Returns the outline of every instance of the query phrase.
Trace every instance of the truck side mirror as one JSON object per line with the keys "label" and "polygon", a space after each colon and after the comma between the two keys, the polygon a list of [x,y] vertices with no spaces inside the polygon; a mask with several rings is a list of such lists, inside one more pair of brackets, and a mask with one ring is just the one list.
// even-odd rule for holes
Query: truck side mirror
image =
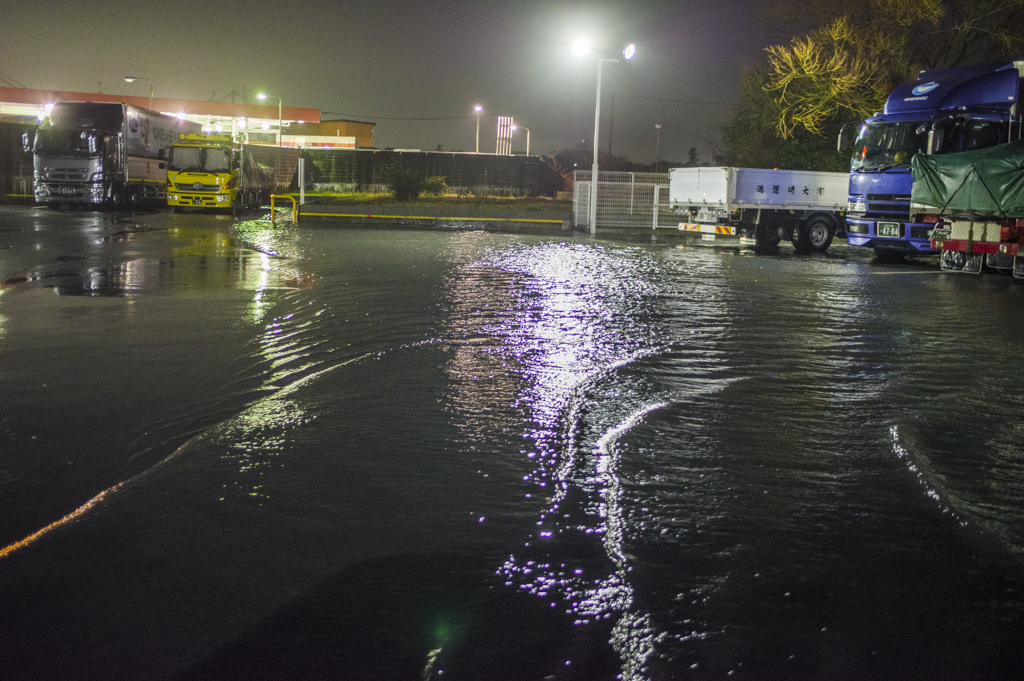
{"label": "truck side mirror", "polygon": [[947,135],[947,129],[952,125],[952,119],[939,119],[934,122],[928,132],[927,155],[942,153],[943,149],[943,142]]}
{"label": "truck side mirror", "polygon": [[852,141],[851,137],[855,128],[860,123],[851,121],[843,125],[839,133],[837,144],[837,151],[841,152],[847,149],[850,145]]}
{"label": "truck side mirror", "polygon": [[25,132],[22,136],[22,140],[23,150],[26,153],[32,153],[33,141],[33,136],[31,136],[29,132]]}

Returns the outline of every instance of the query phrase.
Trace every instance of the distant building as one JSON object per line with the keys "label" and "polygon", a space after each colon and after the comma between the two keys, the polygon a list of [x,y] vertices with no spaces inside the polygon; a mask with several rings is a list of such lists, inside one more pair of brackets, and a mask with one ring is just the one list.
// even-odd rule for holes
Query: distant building
{"label": "distant building", "polygon": [[[373,131],[376,123],[350,120],[339,119],[337,120],[322,120],[318,123],[307,123],[295,124],[289,127],[288,134],[294,136],[316,136],[322,138],[338,137],[343,138],[355,138],[354,148],[373,148]],[[327,146],[325,144],[311,146]]]}

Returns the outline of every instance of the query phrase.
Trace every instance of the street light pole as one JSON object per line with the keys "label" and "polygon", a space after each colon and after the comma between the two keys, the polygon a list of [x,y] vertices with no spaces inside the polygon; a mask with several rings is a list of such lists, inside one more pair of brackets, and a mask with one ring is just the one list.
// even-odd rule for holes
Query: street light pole
{"label": "street light pole", "polygon": [[661,124],[655,124],[656,129],[657,133],[656,144],[656,157],[655,172],[659,172],[660,158],[660,133],[662,128]]}
{"label": "street light pole", "polygon": [[596,235],[596,216],[599,157],[599,146],[598,142],[599,134],[599,127],[601,96],[601,83],[603,60],[598,60],[597,69],[597,79],[596,100],[594,134],[594,146],[592,172],[592,177],[590,189],[589,215],[590,231],[591,235]]}
{"label": "street light pole", "polygon": [[153,84],[151,80],[147,78],[143,77],[129,76],[124,77],[125,82],[132,83],[136,80],[143,80],[147,81],[150,85],[149,105],[149,109],[152,110],[153,104]]}
{"label": "street light pole", "polygon": [[282,99],[277,96],[270,95],[263,93],[257,94],[257,99],[262,101],[270,97],[276,98],[278,102],[279,116],[278,139],[278,147],[284,146],[283,145],[282,107]]}
{"label": "street light pole", "polygon": [[479,147],[480,125],[480,116],[483,109],[481,105],[474,106],[474,110],[476,114],[476,142],[475,153],[479,154]]}
{"label": "street light pole", "polygon": [[[591,235],[596,235],[596,213],[599,161],[599,139],[602,67],[604,62],[617,62],[623,59],[630,60],[635,54],[635,47],[632,43],[624,48],[620,57],[612,59],[604,58],[597,58],[597,78],[594,137],[594,149],[591,184],[590,189],[589,214],[590,231]],[[583,56],[591,52],[589,44],[584,40],[578,40],[572,46],[573,52],[579,56]]]}
{"label": "street light pole", "polygon": [[513,125],[511,128],[512,131],[521,130],[525,130],[527,134],[526,151],[526,155],[529,156],[530,138],[530,131],[528,128],[516,125]]}

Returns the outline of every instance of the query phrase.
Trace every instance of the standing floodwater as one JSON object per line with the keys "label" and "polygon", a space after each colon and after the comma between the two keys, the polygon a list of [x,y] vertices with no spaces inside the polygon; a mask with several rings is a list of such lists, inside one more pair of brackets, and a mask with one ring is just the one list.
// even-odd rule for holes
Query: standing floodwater
{"label": "standing floodwater", "polygon": [[[278,225],[197,215],[154,215],[100,226],[89,216],[6,209],[5,252],[19,263],[0,292],[0,679],[81,678],[272,679],[1007,679],[1024,665],[1024,469],[1022,314],[1024,291],[1007,277],[947,275],[928,262],[886,266],[840,244],[826,257],[534,236]],[[23,233],[99,231],[28,266]]]}

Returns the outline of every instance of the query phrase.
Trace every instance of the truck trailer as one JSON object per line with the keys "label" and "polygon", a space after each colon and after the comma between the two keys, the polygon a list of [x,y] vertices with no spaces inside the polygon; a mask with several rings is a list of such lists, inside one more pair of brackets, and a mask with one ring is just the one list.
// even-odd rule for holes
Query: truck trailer
{"label": "truck trailer", "polygon": [[201,132],[201,126],[178,118],[123,103],[57,102],[33,134],[26,134],[22,141],[33,154],[33,181],[35,201],[42,204],[103,205],[114,207],[132,206],[144,202],[164,202],[166,198],[166,159],[171,146],[183,132]]}
{"label": "truck trailer", "polygon": [[1015,278],[1024,278],[1024,250],[1020,247],[1024,235],[1024,140],[1016,141],[980,150],[942,155],[919,155],[912,163],[913,180],[912,209],[920,218],[935,222],[929,244],[940,253],[940,268],[947,271],[979,273],[985,265],[993,269],[1012,270]]}
{"label": "truck trailer", "polygon": [[[888,97],[883,111],[859,123],[859,131],[853,144],[849,185],[849,202],[847,216],[847,241],[852,245],[873,248],[879,259],[898,260],[909,254],[934,253],[930,240],[934,222],[923,222],[913,216],[910,207],[913,180],[910,165],[917,155],[955,153],[994,146],[1021,137],[1021,116],[1017,104],[1024,61],[920,72],[917,81],[899,86]],[[845,126],[839,137],[839,150],[848,149],[851,127]]]}
{"label": "truck trailer", "polygon": [[837,232],[842,231],[847,200],[848,177],[847,173],[720,167],[670,168],[669,199],[671,211],[685,219],[678,224],[678,230],[698,234],[703,241],[739,240],[765,247],[776,247],[784,238],[790,240],[798,251],[826,252]]}

